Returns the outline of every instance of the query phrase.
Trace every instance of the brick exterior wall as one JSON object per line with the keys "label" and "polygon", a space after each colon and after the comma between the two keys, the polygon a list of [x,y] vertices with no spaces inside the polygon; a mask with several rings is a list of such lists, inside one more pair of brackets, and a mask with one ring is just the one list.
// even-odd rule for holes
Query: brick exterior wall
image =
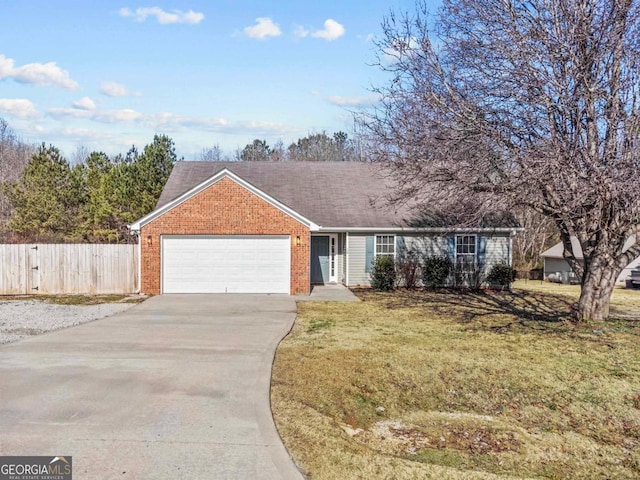
{"label": "brick exterior wall", "polygon": [[[310,232],[309,228],[254,194],[230,178],[222,178],[221,180],[155,219],[141,228],[141,292],[148,294],[160,294],[161,261],[160,257],[161,235],[291,235],[291,294],[310,294]],[[301,238],[300,245],[296,245],[296,236]],[[151,246],[147,240],[147,236],[151,236]]]}

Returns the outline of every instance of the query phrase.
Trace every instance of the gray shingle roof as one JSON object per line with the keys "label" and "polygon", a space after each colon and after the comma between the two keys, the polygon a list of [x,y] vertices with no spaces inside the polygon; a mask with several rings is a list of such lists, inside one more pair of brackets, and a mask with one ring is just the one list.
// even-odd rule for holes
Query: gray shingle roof
{"label": "gray shingle roof", "polygon": [[407,206],[388,207],[384,199],[392,183],[384,175],[378,166],[359,162],[209,162],[181,161],[176,163],[158,202],[157,208],[165,205],[225,168],[313,222],[323,227],[351,228],[356,227],[399,227],[416,225],[415,213]]}

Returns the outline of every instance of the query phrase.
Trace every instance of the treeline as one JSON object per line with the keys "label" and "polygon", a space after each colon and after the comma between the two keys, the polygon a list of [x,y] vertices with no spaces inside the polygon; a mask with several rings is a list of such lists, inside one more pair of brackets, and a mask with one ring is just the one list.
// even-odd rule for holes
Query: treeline
{"label": "treeline", "polygon": [[[3,182],[2,191],[4,200],[10,209],[10,215],[3,229],[3,241],[40,242],[79,242],[122,243],[132,241],[126,225],[152,211],[177,159],[173,141],[165,135],[156,135],[151,143],[140,152],[134,146],[124,155],[109,156],[101,152],[91,152],[79,163],[72,165],[64,158],[56,147],[43,144],[37,147],[17,179]],[[5,158],[1,156],[0,164],[5,164]]]}
{"label": "treeline", "polygon": [[[153,210],[177,158],[173,140],[165,135],[157,135],[140,153],[134,146],[124,155],[109,156],[102,152],[90,152],[82,146],[73,156],[73,162],[68,161],[55,146],[42,144],[38,146],[26,144],[17,137],[4,120],[0,119],[0,242],[79,242],[120,243],[133,241],[126,226]],[[281,140],[270,146],[266,141],[256,139],[230,156],[225,156],[219,146],[202,150],[199,160],[216,161],[360,161],[358,144],[342,131],[330,136],[323,132],[299,139],[285,148]]]}
{"label": "treeline", "polygon": [[198,159],[206,161],[309,161],[317,162],[322,161],[362,161],[361,147],[358,141],[349,138],[347,133],[340,131],[330,136],[324,132],[311,134],[292,143],[286,149],[281,139],[271,146],[264,140],[256,139],[242,148],[238,148],[231,156],[225,155],[221,148],[217,145],[211,148],[203,149]]}

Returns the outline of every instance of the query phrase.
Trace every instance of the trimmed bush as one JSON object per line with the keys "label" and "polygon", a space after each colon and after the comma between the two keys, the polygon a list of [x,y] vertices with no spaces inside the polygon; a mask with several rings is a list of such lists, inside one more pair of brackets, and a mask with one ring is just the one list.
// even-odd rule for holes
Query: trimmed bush
{"label": "trimmed bush", "polygon": [[394,289],[396,280],[396,276],[395,263],[393,257],[386,255],[381,255],[376,257],[370,276],[371,286],[373,289],[381,291],[390,291]]}
{"label": "trimmed bush", "polygon": [[434,288],[444,286],[452,268],[452,262],[447,256],[432,256],[428,255],[423,258],[422,271],[422,280],[425,287],[430,288]]}
{"label": "trimmed bush", "polygon": [[516,279],[517,271],[510,266],[504,263],[500,263],[493,266],[490,271],[487,277],[487,282],[491,285],[509,286]]}

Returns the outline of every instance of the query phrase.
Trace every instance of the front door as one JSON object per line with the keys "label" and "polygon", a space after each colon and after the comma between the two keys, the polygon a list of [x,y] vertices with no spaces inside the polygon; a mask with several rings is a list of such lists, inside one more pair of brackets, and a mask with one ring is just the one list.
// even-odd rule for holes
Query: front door
{"label": "front door", "polygon": [[330,279],[330,261],[329,236],[311,236],[311,284],[322,284],[329,283]]}

